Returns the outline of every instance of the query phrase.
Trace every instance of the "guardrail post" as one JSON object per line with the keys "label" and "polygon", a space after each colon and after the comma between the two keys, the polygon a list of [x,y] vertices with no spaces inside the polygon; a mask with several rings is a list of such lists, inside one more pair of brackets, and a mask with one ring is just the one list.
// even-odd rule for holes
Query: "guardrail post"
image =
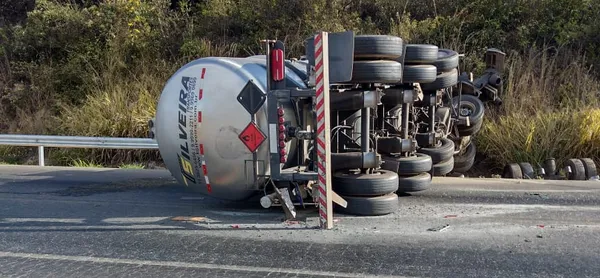
{"label": "guardrail post", "polygon": [[38,146],[38,154],[39,166],[45,166],[44,157],[44,146],[40,146],[42,145]]}

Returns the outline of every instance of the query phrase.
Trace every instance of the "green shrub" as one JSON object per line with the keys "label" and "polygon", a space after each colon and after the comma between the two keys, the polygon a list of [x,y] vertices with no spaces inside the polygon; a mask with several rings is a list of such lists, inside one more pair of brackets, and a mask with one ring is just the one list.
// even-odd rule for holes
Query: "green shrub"
{"label": "green shrub", "polygon": [[[553,152],[561,153],[547,141],[523,149],[527,136],[563,132],[571,140],[581,142],[583,136],[571,129],[555,130],[563,125],[562,118],[598,108],[597,94],[598,88],[596,66],[600,65],[600,50],[597,45],[600,22],[588,19],[600,16],[600,2],[589,0],[433,0],[429,1],[385,0],[342,1],[338,0],[230,0],[181,1],[175,6],[168,0],[109,0],[76,4],[63,0],[37,0],[34,7],[28,7],[29,0],[12,0],[0,6],[0,131],[13,133],[143,137],[147,134],[146,121],[153,116],[158,97],[167,78],[182,65],[193,59],[209,56],[244,56],[263,53],[262,39],[284,39],[289,57],[304,55],[303,40],[318,30],[335,31],[351,30],[360,33],[400,35],[407,43],[431,43],[466,54],[460,69],[480,73],[483,68],[482,57],[488,47],[497,47],[509,53],[506,74],[504,106],[487,114],[488,123],[478,140],[485,145],[480,150],[493,164],[499,165],[512,159],[536,159]],[[75,150],[48,149],[48,157],[55,163],[69,165],[78,160],[116,166],[141,160],[159,159],[159,155],[152,151]],[[0,148],[0,157],[30,163],[36,152],[28,148]],[[581,153],[593,143],[582,143],[576,146]],[[521,118],[517,128],[511,129],[511,123]],[[549,46],[539,50],[536,45]]]}

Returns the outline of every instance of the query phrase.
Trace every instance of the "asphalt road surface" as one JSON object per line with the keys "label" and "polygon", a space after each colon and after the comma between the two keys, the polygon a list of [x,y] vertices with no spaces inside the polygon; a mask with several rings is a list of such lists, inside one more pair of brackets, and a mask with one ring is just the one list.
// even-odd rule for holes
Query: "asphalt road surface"
{"label": "asphalt road surface", "polygon": [[0,170],[0,277],[311,277],[326,276],[349,277],[384,276],[410,277],[596,277],[600,270],[600,182],[517,181],[449,178],[437,179],[432,190],[399,198],[401,209],[393,215],[367,218],[336,215],[335,229],[330,231],[315,230],[317,212],[313,208],[299,211],[300,222],[284,222],[280,208],[262,209],[257,201],[242,203],[221,202],[188,191],[174,182],[168,172],[155,170],[78,169],[71,168],[2,166]]}

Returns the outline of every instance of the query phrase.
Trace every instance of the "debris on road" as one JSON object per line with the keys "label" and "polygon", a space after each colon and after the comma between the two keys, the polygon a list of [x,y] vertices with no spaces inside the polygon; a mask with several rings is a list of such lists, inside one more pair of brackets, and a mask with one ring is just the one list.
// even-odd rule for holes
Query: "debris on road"
{"label": "debris on road", "polygon": [[449,226],[449,224],[444,224],[446,225],[443,225],[427,229],[427,231],[440,232],[446,230]]}
{"label": "debris on road", "polygon": [[207,219],[204,217],[192,217],[180,216],[176,216],[178,217],[174,217],[170,220],[174,221],[178,221],[195,222],[205,222]]}
{"label": "debris on road", "polygon": [[456,218],[459,216],[455,215],[447,215],[443,217],[447,219],[448,218]]}

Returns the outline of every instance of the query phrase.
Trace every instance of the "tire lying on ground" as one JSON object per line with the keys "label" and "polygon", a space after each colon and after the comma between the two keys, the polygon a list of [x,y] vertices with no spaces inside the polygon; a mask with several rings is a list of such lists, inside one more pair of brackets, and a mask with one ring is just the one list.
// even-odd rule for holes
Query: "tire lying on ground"
{"label": "tire lying on ground", "polygon": [[520,166],[516,163],[512,163],[505,166],[504,169],[502,176],[503,178],[512,179],[521,179],[523,178],[523,174]]}
{"label": "tire lying on ground", "polygon": [[585,170],[586,179],[590,179],[593,177],[598,175],[597,168],[595,162],[590,158],[582,158],[580,159],[584,166]]}
{"label": "tire lying on ground", "polygon": [[337,194],[348,196],[376,196],[383,195],[395,192],[398,188],[398,175],[394,172],[388,170],[378,169],[380,170],[375,170],[373,174],[366,174],[362,173],[358,170],[347,170],[335,172],[332,177],[332,188]]}
{"label": "tire lying on ground", "polygon": [[451,87],[458,83],[458,72],[456,69],[452,69],[449,71],[438,74],[433,82],[420,84],[422,91],[435,91]]}
{"label": "tire lying on ground", "polygon": [[455,145],[453,141],[447,138],[441,138],[438,142],[437,146],[433,147],[419,148],[419,152],[427,155],[431,157],[433,163],[435,164],[440,162],[445,161],[453,157],[454,153]]}
{"label": "tire lying on ground", "polygon": [[407,44],[404,55],[403,60],[405,64],[431,64],[437,61],[438,57],[438,47],[434,45],[422,44]]}
{"label": "tire lying on ground", "polygon": [[353,65],[353,70],[351,83],[398,83],[402,81],[402,66],[400,63],[393,61],[386,61],[382,60],[380,61],[355,61]]}
{"label": "tire lying on ground", "polygon": [[431,187],[431,175],[425,172],[416,175],[408,176],[399,176],[399,186],[397,192],[402,193],[407,193],[423,191]]}
{"label": "tire lying on ground", "polygon": [[584,165],[582,161],[578,159],[569,159],[565,164],[571,168],[571,173],[567,175],[568,179],[571,180],[586,180],[585,166]]}
{"label": "tire lying on ground", "polygon": [[401,57],[403,53],[403,41],[400,37],[385,35],[355,35],[354,56],[358,59],[384,59],[395,60]]}
{"label": "tire lying on ground", "polygon": [[383,169],[391,171],[403,176],[410,175],[419,174],[425,172],[429,172],[432,168],[433,163],[431,157],[427,155],[419,153],[416,153],[416,155],[407,157],[400,156],[396,157],[392,156],[382,156],[383,163],[381,167]]}
{"label": "tire lying on ground", "polygon": [[434,176],[444,176],[452,172],[452,171],[454,167],[454,158],[450,156],[450,159],[437,163],[433,165],[433,172]]}
{"label": "tire lying on ground", "polygon": [[526,179],[531,179],[535,178],[535,172],[531,164],[529,163],[519,163],[519,167],[521,168],[523,178]]}
{"label": "tire lying on ground", "polygon": [[338,212],[351,215],[370,216],[388,215],[399,210],[399,204],[398,195],[391,193],[382,196],[368,197],[345,196],[340,194],[340,197],[347,201],[347,207],[344,208],[334,203],[334,209]]}
{"label": "tire lying on ground", "polygon": [[460,173],[464,173],[468,171],[473,167],[475,159],[476,153],[476,148],[475,143],[471,141],[470,143],[463,154],[455,155],[454,158],[454,167],[453,171],[456,172]]}
{"label": "tire lying on ground", "polygon": [[403,71],[403,76],[402,83],[422,83],[427,84],[436,81],[437,75],[437,69],[432,65],[405,65]]}

